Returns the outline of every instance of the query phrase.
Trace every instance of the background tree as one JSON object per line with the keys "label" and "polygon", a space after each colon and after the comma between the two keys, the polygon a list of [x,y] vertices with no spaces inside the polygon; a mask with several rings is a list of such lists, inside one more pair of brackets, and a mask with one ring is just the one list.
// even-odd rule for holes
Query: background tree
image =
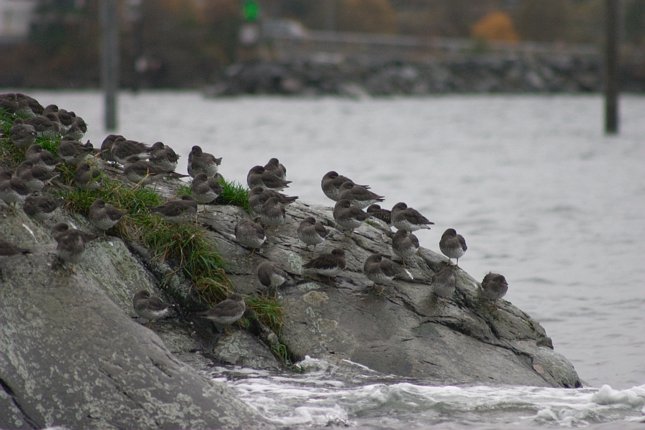
{"label": "background tree", "polygon": [[519,38],[512,21],[507,13],[500,11],[495,11],[489,13],[476,22],[472,28],[471,34],[474,38],[486,41],[518,42]]}

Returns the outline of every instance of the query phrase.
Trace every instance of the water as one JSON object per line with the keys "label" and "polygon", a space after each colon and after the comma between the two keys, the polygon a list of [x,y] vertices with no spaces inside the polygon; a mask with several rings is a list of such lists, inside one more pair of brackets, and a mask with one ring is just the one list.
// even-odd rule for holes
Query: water
{"label": "water", "polygon": [[[160,139],[186,155],[195,143],[224,158],[220,171],[226,177],[244,183],[247,169],[276,155],[287,167],[292,193],[311,203],[329,204],[320,189],[320,177],[329,170],[336,170],[386,196],[386,207],[403,200],[432,219],[437,227],[419,235],[423,246],[436,250],[442,230],[453,226],[466,237],[469,249],[459,265],[479,280],[490,270],[504,274],[511,284],[506,298],[541,322],[553,340],[556,349],[571,360],[589,389],[563,390],[523,387],[435,387],[365,371],[363,380],[313,369],[302,375],[272,375],[237,369],[220,370],[217,377],[223,378],[264,415],[284,425],[303,426],[345,425],[381,428],[424,428],[430,422],[449,428],[477,426],[602,426],[623,428],[624,419],[642,418],[645,386],[645,341],[643,238],[645,234],[645,124],[645,97],[627,96],[621,100],[621,136],[608,138],[602,135],[602,99],[597,96],[455,96],[374,100],[249,98],[208,100],[195,93],[158,92],[120,97],[120,134],[150,143]],[[54,103],[83,115],[90,126],[88,137],[99,145],[106,133],[101,128],[101,98],[97,93],[31,92],[43,104]],[[177,170],[185,171],[186,156]]]}

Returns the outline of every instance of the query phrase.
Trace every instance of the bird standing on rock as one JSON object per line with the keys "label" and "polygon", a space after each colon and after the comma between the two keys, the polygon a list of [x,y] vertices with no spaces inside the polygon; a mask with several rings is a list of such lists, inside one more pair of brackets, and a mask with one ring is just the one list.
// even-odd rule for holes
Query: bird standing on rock
{"label": "bird standing on rock", "polygon": [[243,218],[235,225],[235,235],[236,239],[242,246],[253,249],[259,249],[266,240],[266,236],[264,228],[257,222],[247,218]]}
{"label": "bird standing on rock", "polygon": [[271,171],[267,171],[263,166],[256,165],[250,169],[247,175],[247,184],[249,188],[253,188],[259,186],[279,191],[285,188],[292,182],[281,178]]}
{"label": "bird standing on rock", "polygon": [[164,173],[171,173],[175,171],[179,157],[171,147],[160,142],[155,142],[151,148],[149,155],[149,161],[156,171]]}
{"label": "bird standing on rock", "polygon": [[286,283],[289,278],[286,272],[278,267],[270,261],[264,261],[257,266],[256,271],[257,278],[263,286],[272,291]]}
{"label": "bird standing on rock", "polygon": [[434,223],[429,220],[415,209],[408,207],[404,202],[398,202],[392,209],[391,213],[392,225],[398,229],[404,229],[411,232],[422,229],[430,229]]}
{"label": "bird standing on rock", "polygon": [[265,170],[273,174],[281,179],[286,180],[286,167],[282,164],[281,164],[277,158],[271,158],[264,167]]}
{"label": "bird standing on rock", "polygon": [[384,197],[378,195],[372,192],[363,186],[357,185],[350,182],[346,182],[341,185],[340,189],[339,200],[347,199],[355,206],[361,209],[363,209],[374,203],[384,201]]}
{"label": "bird standing on rock", "polygon": [[458,259],[463,256],[467,249],[467,245],[463,236],[457,233],[455,229],[449,227],[443,234],[440,240],[439,245],[441,252],[445,255],[450,259],[454,258],[457,260],[456,264],[458,267]]}
{"label": "bird standing on rock", "polygon": [[270,197],[262,206],[261,210],[259,214],[262,224],[269,227],[275,227],[281,225],[285,223],[286,211],[284,206],[279,202],[278,198],[274,197]]}
{"label": "bird standing on rock", "polygon": [[102,199],[96,199],[90,207],[89,209],[88,218],[95,227],[103,231],[108,230],[117,224],[124,214],[124,212],[114,207],[113,205],[105,203]]}
{"label": "bird standing on rock", "polygon": [[208,177],[204,172],[196,175],[191,184],[191,194],[198,204],[209,204],[214,202],[219,196],[222,193],[223,189],[218,176]]}
{"label": "bird standing on rock", "polygon": [[492,301],[496,301],[501,298],[507,293],[508,289],[508,284],[504,276],[500,274],[490,272],[486,274],[481,283],[481,296],[485,299]]}
{"label": "bird standing on rock", "polygon": [[57,243],[57,255],[63,262],[76,263],[80,260],[81,256],[85,250],[86,243],[97,238],[97,236],[91,233],[87,233],[77,229],[69,227],[69,225],[65,223],[58,223],[53,227],[52,234]]}
{"label": "bird standing on rock", "polygon": [[308,274],[316,274],[328,277],[332,277],[337,275],[346,268],[345,252],[343,249],[337,248],[330,253],[322,254],[303,265],[303,273]]}
{"label": "bird standing on rock", "polygon": [[33,193],[28,195],[24,202],[23,211],[30,217],[40,221],[43,221],[49,218],[51,213],[61,204],[61,200],[55,198],[48,194]]}
{"label": "bird standing on rock", "polygon": [[249,193],[249,205],[252,211],[257,214],[261,212],[263,204],[270,198],[273,197],[277,198],[279,202],[283,205],[288,205],[292,203],[299,198],[296,196],[287,196],[274,190],[269,189],[261,186],[258,186],[251,189]]}
{"label": "bird standing on rock", "polygon": [[356,206],[353,206],[349,200],[339,200],[336,204],[333,210],[333,218],[340,229],[346,234],[351,234],[354,229],[359,227],[368,217],[368,215]]}
{"label": "bird standing on rock", "polygon": [[316,245],[324,242],[329,233],[321,222],[310,216],[305,218],[298,226],[297,231],[298,236],[302,242],[304,242],[308,249],[311,244],[315,250]]}
{"label": "bird standing on rock", "polygon": [[372,204],[366,208],[366,212],[371,216],[375,218],[379,219],[389,225],[391,222],[391,211],[386,209],[381,208],[379,204]]}
{"label": "bird standing on rock", "polygon": [[30,146],[35,143],[36,136],[36,132],[34,127],[30,124],[18,123],[14,123],[10,131],[9,136],[12,143],[18,148],[26,149]]}
{"label": "bird standing on rock", "polygon": [[[340,197],[341,187],[344,183],[348,182],[354,185],[354,182],[349,178],[339,174],[335,171],[331,171],[326,173],[323,177],[321,181],[321,187],[324,194],[329,198],[334,201],[338,201]],[[366,185],[360,185],[368,190],[370,187]]]}
{"label": "bird standing on rock", "polygon": [[404,229],[401,229],[396,232],[392,238],[392,249],[395,254],[404,261],[409,259],[417,253],[419,248],[419,240],[414,234]]}
{"label": "bird standing on rock", "polygon": [[369,279],[376,285],[391,285],[395,278],[401,278],[412,279],[411,274],[400,266],[381,254],[372,254],[365,261],[363,269],[365,275]]}
{"label": "bird standing on rock", "polygon": [[126,164],[128,158],[135,156],[141,159],[148,159],[150,148],[145,143],[132,140],[120,139],[117,138],[113,140],[111,147],[111,155],[112,159],[122,165]]}
{"label": "bird standing on rock", "polygon": [[203,152],[201,147],[197,145],[194,145],[191,150],[188,157],[187,170],[189,175],[194,178],[199,174],[203,173],[210,177],[211,176],[215,176],[218,172],[218,166],[221,164],[222,158],[217,158],[213,155],[209,153]]}
{"label": "bird standing on rock", "polygon": [[175,224],[187,222],[195,220],[195,217],[197,213],[197,202],[189,196],[183,196],[178,199],[172,199],[161,205],[151,209],[152,212],[157,214],[167,221]]}
{"label": "bird standing on rock", "polygon": [[24,180],[23,180],[18,177],[14,177],[10,171],[0,169],[0,200],[2,200],[8,205],[12,205],[16,206],[18,203],[22,203],[30,193],[30,191]]}
{"label": "bird standing on rock", "polygon": [[140,290],[133,296],[133,307],[135,312],[140,318],[151,321],[161,319],[171,315],[173,306],[167,303],[166,303],[156,296],[152,296],[150,292],[146,290]]}
{"label": "bird standing on rock", "polygon": [[75,184],[80,188],[86,190],[95,190],[101,188],[101,171],[89,163],[85,161],[78,166],[74,176]]}
{"label": "bird standing on rock", "polygon": [[219,330],[234,323],[242,318],[246,310],[246,307],[244,299],[240,294],[234,293],[226,299],[218,303],[209,310],[200,314],[202,317],[213,321]]}

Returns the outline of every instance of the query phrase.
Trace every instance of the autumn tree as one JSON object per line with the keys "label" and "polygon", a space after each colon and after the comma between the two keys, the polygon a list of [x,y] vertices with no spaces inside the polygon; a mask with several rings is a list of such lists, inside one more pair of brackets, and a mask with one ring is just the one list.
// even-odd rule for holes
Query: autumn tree
{"label": "autumn tree", "polygon": [[472,27],[471,34],[472,37],[480,40],[489,41],[518,42],[519,38],[512,21],[507,13],[500,11],[493,11],[484,16]]}

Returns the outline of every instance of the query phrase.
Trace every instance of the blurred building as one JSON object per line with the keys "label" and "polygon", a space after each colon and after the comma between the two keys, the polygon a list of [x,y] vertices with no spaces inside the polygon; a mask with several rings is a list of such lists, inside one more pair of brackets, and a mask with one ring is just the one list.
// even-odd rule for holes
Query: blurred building
{"label": "blurred building", "polygon": [[36,6],[37,0],[0,0],[0,44],[9,44],[19,42],[25,40],[29,34],[33,8]]}

